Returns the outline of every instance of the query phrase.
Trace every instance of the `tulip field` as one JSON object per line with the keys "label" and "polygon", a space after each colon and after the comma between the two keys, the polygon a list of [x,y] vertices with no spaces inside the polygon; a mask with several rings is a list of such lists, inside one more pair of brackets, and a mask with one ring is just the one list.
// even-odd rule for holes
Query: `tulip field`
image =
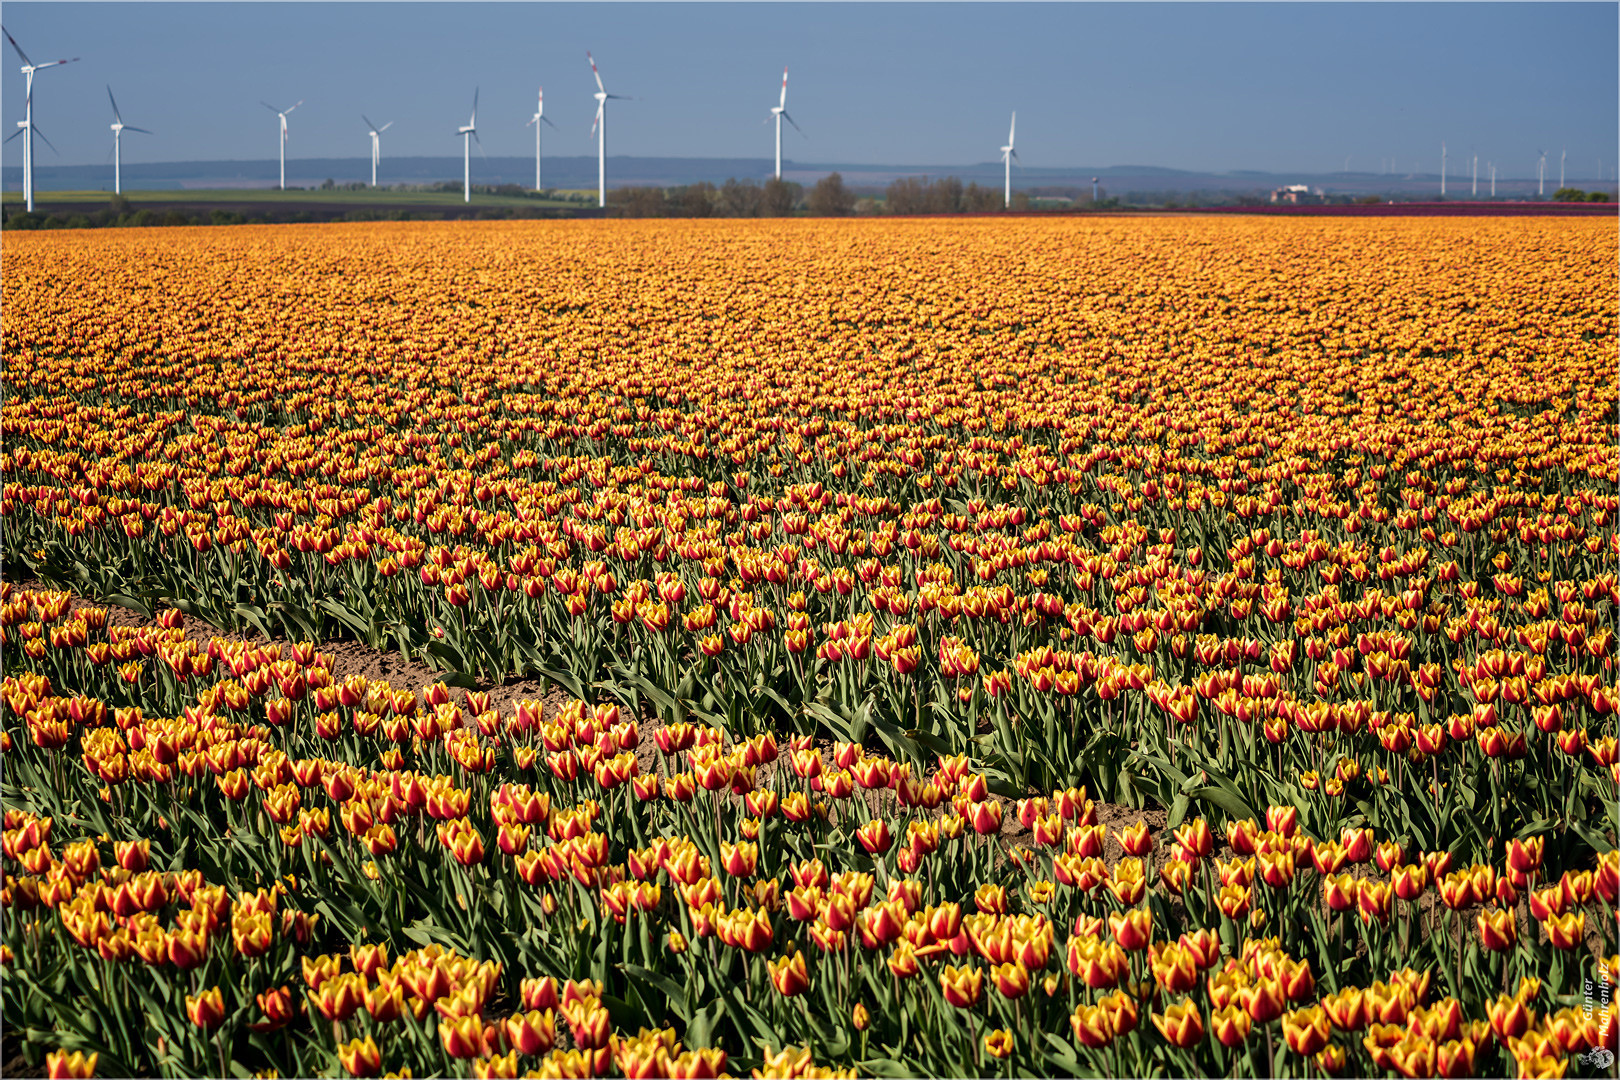
{"label": "tulip field", "polygon": [[[1087,218],[376,224],[7,234],[4,255],[0,772],[4,809],[0,952],[6,1056],[50,1076],[1615,1076],[1620,970],[1616,639],[1620,562],[1614,223],[1546,218]],[[432,668],[413,685],[344,670],[340,645]]]}

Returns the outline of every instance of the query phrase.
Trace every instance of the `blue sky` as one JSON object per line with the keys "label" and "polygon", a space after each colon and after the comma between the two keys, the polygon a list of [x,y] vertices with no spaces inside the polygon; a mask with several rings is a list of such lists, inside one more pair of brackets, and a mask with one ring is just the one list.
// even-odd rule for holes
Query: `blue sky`
{"label": "blue sky", "polygon": [[[1551,177],[1566,146],[1570,179],[1607,176],[1618,160],[1620,7],[1613,3],[895,4],[62,3],[10,1],[3,22],[35,61],[78,55],[80,62],[36,76],[36,121],[61,154],[42,149],[41,164],[99,164],[112,146],[105,86],[111,83],[126,121],[159,134],[125,136],[125,161],[274,158],[277,119],[259,103],[306,103],[290,116],[289,157],[367,157],[370,147],[360,113],[395,126],[383,135],[384,156],[456,155],[475,87],[482,91],[478,127],[488,155],[532,154],[536,88],[546,87],[547,154],[592,155],[593,84],[584,52],[594,52],[609,91],[637,99],[610,104],[609,154],[764,158],[773,152],[767,117],[785,64],[791,68],[789,110],[809,137],[785,132],[784,155],[801,162],[930,165],[994,161],[1016,108],[1020,157],[1028,165],[1153,165],[1196,170],[1336,170],[1438,169],[1441,140],[1449,143],[1453,175],[1469,154],[1497,162],[1502,176],[1533,176],[1538,148],[1548,150]],[[23,115],[23,76],[6,45],[0,97],[7,129]],[[20,164],[20,139],[5,146],[5,164]]]}

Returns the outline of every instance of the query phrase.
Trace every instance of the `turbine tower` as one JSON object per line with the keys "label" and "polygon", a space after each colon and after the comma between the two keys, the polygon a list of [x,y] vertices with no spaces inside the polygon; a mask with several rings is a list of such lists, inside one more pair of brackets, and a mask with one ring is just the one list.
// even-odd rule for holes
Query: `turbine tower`
{"label": "turbine tower", "polygon": [[1544,196],[1546,163],[1546,152],[1543,150],[1539,150],[1538,167],[1538,197]]}
{"label": "turbine tower", "polygon": [[9,32],[4,30],[6,38],[23,62],[21,70],[26,80],[25,109],[25,119],[17,124],[19,131],[11,135],[11,139],[22,134],[24,142],[23,182],[26,210],[32,212],[34,208],[33,161],[33,138],[36,133],[55,151],[54,147],[32,121],[32,88],[35,72],[75,61],[79,58],[62,59],[34,65]]}
{"label": "turbine tower", "polygon": [[279,185],[281,190],[285,190],[285,147],[289,136],[288,131],[287,115],[303,103],[303,98],[287,109],[278,109],[274,106],[261,100],[261,104],[271,111],[277,114],[279,119],[280,137],[279,144],[280,180]]}
{"label": "turbine tower", "polygon": [[1446,144],[1442,140],[1442,164],[1440,174],[1440,196],[1443,200],[1446,190],[1446,167],[1447,157]]}
{"label": "turbine tower", "polygon": [[393,124],[393,120],[381,126],[376,125],[361,113],[363,122],[367,125],[371,144],[371,187],[377,187],[377,169],[380,158],[380,134]]}
{"label": "turbine tower", "polygon": [[1487,162],[1490,173],[1490,181],[1491,197],[1493,200],[1496,196],[1496,168],[1493,162]]}
{"label": "turbine tower", "polygon": [[606,101],[612,99],[628,99],[618,95],[607,94],[590,51],[586,54],[599,90],[594,96],[598,103],[592,130],[598,137],[599,147],[599,207],[605,207],[605,111]]}
{"label": "turbine tower", "polygon": [[785,118],[802,135],[804,134],[785,109],[787,89],[788,70],[785,66],[778,107],[772,107],[770,111],[775,120],[775,178],[780,181],[782,158],[781,150],[782,132],[781,122]]}
{"label": "turbine tower", "polygon": [[1561,150],[1560,161],[1560,176],[1559,189],[1565,188],[1565,164],[1567,156],[1567,147]]}
{"label": "turbine tower", "polygon": [[1014,148],[1014,136],[1016,124],[1016,113],[1014,110],[1011,120],[1008,143],[1000,149],[1005,168],[1004,203],[1004,209],[1010,208],[1010,173],[1012,161],[1018,157]]}
{"label": "turbine tower", "polygon": [[1477,153],[1472,156],[1472,170],[1471,193],[1471,198],[1477,197],[1478,163]]}
{"label": "turbine tower", "polygon": [[536,141],[536,158],[535,191],[542,191],[541,174],[541,127],[542,123],[549,125],[556,129],[556,125],[543,116],[543,87],[540,87],[538,97],[537,110],[525,126],[533,125],[535,129]]}
{"label": "turbine tower", "polygon": [[123,122],[109,85],[107,88],[114,116],[114,122],[110,127],[114,135],[115,194],[121,194],[121,151],[120,147],[121,133],[125,130],[149,134],[153,134],[150,131],[122,123]]}
{"label": "turbine tower", "polygon": [[458,129],[458,135],[463,138],[464,146],[464,202],[470,203],[470,147],[472,141],[478,141],[482,152],[481,144],[476,133],[476,114],[478,99],[478,88],[475,88],[475,95],[471,117],[468,124]]}

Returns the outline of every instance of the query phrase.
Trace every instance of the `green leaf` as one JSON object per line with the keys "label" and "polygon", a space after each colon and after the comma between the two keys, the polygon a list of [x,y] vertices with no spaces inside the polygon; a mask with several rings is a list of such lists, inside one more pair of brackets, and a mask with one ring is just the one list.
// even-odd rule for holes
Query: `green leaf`
{"label": "green leaf", "polygon": [[252,605],[239,603],[234,606],[233,613],[239,618],[244,620],[263,636],[269,638],[273,636],[269,627],[266,613],[259,607]]}
{"label": "green leaf", "polygon": [[1183,823],[1190,808],[1190,798],[1185,792],[1177,794],[1172,804],[1167,822],[1167,828],[1174,829]]}
{"label": "green leaf", "polygon": [[1239,820],[1246,819],[1260,820],[1259,815],[1235,793],[1214,785],[1202,785],[1190,789],[1185,793],[1191,798],[1202,799],[1222,808]]}
{"label": "green leaf", "polygon": [[372,629],[370,621],[362,618],[345,605],[332,598],[325,598],[317,602],[317,606],[336,618],[345,625],[351,628],[360,639],[365,639]]}
{"label": "green leaf", "polygon": [[669,977],[634,964],[623,964],[622,968],[628,976],[646,983],[662,991],[668,998],[669,1006],[683,1022],[689,1022],[690,1014],[687,1009],[686,990]]}
{"label": "green leaf", "polygon": [[149,606],[137,598],[121,593],[113,593],[103,597],[106,602],[134,611],[149,619],[153,616],[153,611]]}
{"label": "green leaf", "polygon": [[920,729],[912,729],[905,732],[908,737],[935,753],[941,755],[949,755],[953,752],[949,743],[933,733]]}
{"label": "green leaf", "polygon": [[1574,832],[1597,852],[1603,854],[1615,848],[1602,833],[1581,822],[1571,821],[1569,825],[1570,830]]}

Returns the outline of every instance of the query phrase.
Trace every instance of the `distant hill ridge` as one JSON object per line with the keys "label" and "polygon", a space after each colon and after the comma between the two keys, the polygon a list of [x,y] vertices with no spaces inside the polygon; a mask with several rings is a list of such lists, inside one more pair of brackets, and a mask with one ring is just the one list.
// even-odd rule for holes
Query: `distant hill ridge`
{"label": "distant hill ridge", "polygon": [[[1094,176],[1109,191],[1229,192],[1265,195],[1279,186],[1302,183],[1340,194],[1437,191],[1439,174],[1393,175],[1354,172],[1329,174],[1277,173],[1247,170],[1219,173],[1135,165],[1095,167],[1037,165],[1013,170],[1015,189],[1089,189]],[[770,158],[696,158],[609,156],[607,170],[609,187],[642,186],[672,187],[701,182],[721,184],[730,179],[765,181],[774,169]],[[129,189],[258,188],[275,187],[278,164],[274,159],[252,160],[122,163],[123,183]],[[993,161],[960,165],[911,166],[784,161],[784,178],[808,186],[835,170],[856,190],[879,191],[897,178],[952,176],[1000,189],[1003,181],[1002,164]],[[315,188],[328,179],[340,185],[366,181],[371,173],[369,157],[288,159],[288,186]],[[460,181],[463,162],[459,157],[384,157],[378,174],[381,185]],[[35,174],[39,191],[112,189],[111,164],[61,165],[38,163]],[[591,189],[597,185],[597,162],[594,156],[546,156],[543,161],[543,180],[549,189]],[[533,185],[534,158],[502,155],[473,161],[473,183]],[[1497,180],[1500,196],[1534,194],[1535,180]],[[0,182],[7,191],[21,190],[21,166],[0,169]],[[1450,176],[1447,193],[1464,198],[1470,188],[1466,178]]]}

